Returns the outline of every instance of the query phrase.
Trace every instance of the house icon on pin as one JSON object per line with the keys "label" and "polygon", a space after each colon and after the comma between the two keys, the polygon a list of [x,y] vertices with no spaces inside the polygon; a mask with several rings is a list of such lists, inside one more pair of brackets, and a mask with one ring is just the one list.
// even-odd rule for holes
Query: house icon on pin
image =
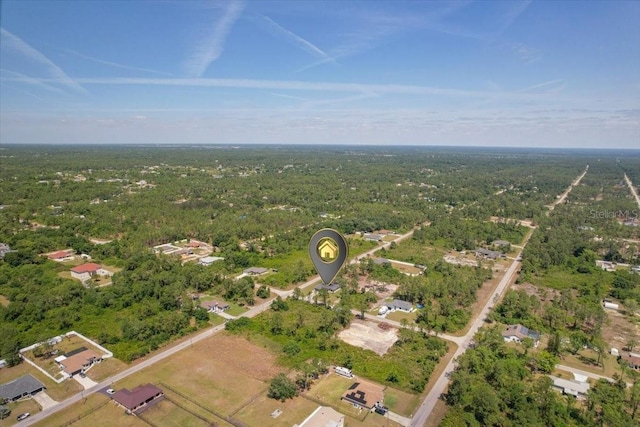
{"label": "house icon on pin", "polygon": [[319,244],[318,248],[318,252],[320,257],[323,261],[328,262],[332,261],[337,258],[338,254],[338,248],[336,244],[330,239],[325,239]]}

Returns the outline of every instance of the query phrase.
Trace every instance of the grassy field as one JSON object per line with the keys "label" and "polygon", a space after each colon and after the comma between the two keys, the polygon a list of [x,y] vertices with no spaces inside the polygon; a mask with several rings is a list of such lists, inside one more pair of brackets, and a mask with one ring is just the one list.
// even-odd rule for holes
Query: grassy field
{"label": "grassy field", "polygon": [[[234,418],[244,423],[249,426],[276,426],[289,427],[296,424],[300,424],[303,420],[317,408],[317,404],[301,397],[294,398],[283,402],[269,398],[263,394],[235,414]],[[276,418],[271,417],[271,414],[278,409],[283,412]]]}
{"label": "grassy field", "polygon": [[[110,399],[104,395],[99,393],[95,393],[73,405],[61,411],[55,413],[34,425],[38,427],[51,427],[64,426],[68,425],[72,422],[90,414],[101,414],[97,418],[100,420],[109,420],[111,416],[116,417],[121,413],[123,413],[122,409],[116,410],[115,405],[110,408],[108,402]],[[142,426],[145,424],[128,424],[133,427]],[[103,421],[101,425],[97,423],[95,427],[107,425]],[[81,422],[75,425],[82,425]]]}
{"label": "grassy field", "polygon": [[166,399],[157,403],[138,416],[152,425],[161,425],[164,427],[209,427],[211,423],[196,416],[187,410]]}
{"label": "grassy field", "polygon": [[281,371],[276,365],[274,356],[266,350],[258,347],[243,339],[225,334],[219,334],[171,357],[152,366],[115,384],[115,388],[127,387],[132,388],[153,379],[154,383],[165,383],[183,395],[189,396],[192,401],[210,410],[227,416],[241,408],[247,400],[266,391],[268,386],[267,381]]}
{"label": "grassy field", "polygon": [[101,363],[94,364],[87,372],[87,376],[96,382],[100,382],[120,371],[124,370],[128,365],[121,361],[117,359],[113,358],[104,359]]}
{"label": "grassy field", "polygon": [[27,412],[31,414],[35,413],[40,412],[41,409],[38,403],[31,399],[16,402],[12,402],[5,405],[12,411],[9,417],[3,420],[0,420],[0,427],[4,427],[13,425],[17,423],[16,417],[21,414]]}

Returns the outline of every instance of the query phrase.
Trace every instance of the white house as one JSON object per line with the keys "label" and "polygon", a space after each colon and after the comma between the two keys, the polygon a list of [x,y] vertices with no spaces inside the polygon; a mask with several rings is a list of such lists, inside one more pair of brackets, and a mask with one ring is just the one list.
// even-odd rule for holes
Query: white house
{"label": "white house", "polygon": [[87,263],[71,268],[71,276],[84,282],[90,279],[95,276],[112,276],[114,272],[104,269],[101,265],[94,263]]}
{"label": "white house", "polygon": [[198,261],[198,265],[209,266],[215,262],[218,261],[224,260],[224,257],[207,256],[202,258]]}
{"label": "white house", "polygon": [[530,338],[534,341],[534,345],[537,347],[540,338],[540,334],[537,332],[529,329],[519,324],[510,325],[501,333],[505,342],[513,342],[520,343],[526,338]]}

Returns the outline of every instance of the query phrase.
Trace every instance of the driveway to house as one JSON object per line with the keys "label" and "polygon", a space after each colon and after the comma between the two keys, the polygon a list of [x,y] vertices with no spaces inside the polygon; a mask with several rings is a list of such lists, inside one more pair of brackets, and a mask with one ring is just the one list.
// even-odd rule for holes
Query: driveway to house
{"label": "driveway to house", "polygon": [[79,375],[75,375],[74,374],[73,379],[77,381],[85,390],[90,388],[98,384],[98,383],[94,381],[88,377],[83,378]]}
{"label": "driveway to house", "polygon": [[33,395],[33,399],[41,406],[43,411],[54,406],[58,404],[58,402],[54,400],[44,391],[43,391]]}

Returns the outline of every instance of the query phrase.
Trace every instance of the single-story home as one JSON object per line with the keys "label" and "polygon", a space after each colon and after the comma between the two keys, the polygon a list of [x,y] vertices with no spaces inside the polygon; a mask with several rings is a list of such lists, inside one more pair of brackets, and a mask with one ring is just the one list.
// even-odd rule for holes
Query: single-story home
{"label": "single-story home", "polygon": [[48,258],[54,261],[58,261],[59,262],[69,260],[73,258],[73,250],[69,249],[67,250],[63,250],[55,252],[48,254],[47,255]]}
{"label": "single-story home", "polygon": [[318,285],[314,288],[315,291],[319,291],[323,289],[326,289],[329,293],[333,293],[337,291],[342,286],[338,283],[334,282],[328,285],[322,283]]}
{"label": "single-story home", "polygon": [[110,271],[105,269],[100,265],[95,263],[87,263],[71,268],[71,276],[84,282],[90,279],[94,276],[111,276],[114,274]]}
{"label": "single-story home", "polygon": [[14,401],[25,397],[29,397],[45,389],[45,386],[31,375],[27,374],[20,377],[12,381],[0,385],[0,399],[5,399],[8,401]]}
{"label": "single-story home", "polygon": [[553,387],[559,390],[564,394],[568,395],[572,395],[576,397],[582,397],[586,396],[590,387],[589,383],[585,381],[570,380],[557,377],[549,375],[553,382]]}
{"label": "single-story home", "polygon": [[346,401],[358,407],[364,408],[369,410],[373,408],[376,403],[383,401],[384,394],[383,393],[383,387],[367,382],[360,381],[352,384],[346,392],[342,395],[341,399]]}
{"label": "single-story home", "polygon": [[640,370],[640,354],[632,353],[627,353],[629,354],[624,354],[619,358],[622,360],[626,361],[631,368],[635,370]]}
{"label": "single-story home", "polygon": [[497,247],[508,246],[511,244],[509,241],[503,240],[497,239],[499,240],[495,240],[491,243],[492,245]]}
{"label": "single-story home", "polygon": [[476,249],[475,254],[478,257],[483,257],[488,259],[493,260],[500,258],[505,258],[506,256],[500,252],[491,250],[484,248],[480,248]]}
{"label": "single-story home", "polygon": [[71,352],[57,358],[56,360],[65,373],[71,376],[87,370],[95,363],[100,363],[103,359],[102,355],[95,352],[95,351],[89,349],[85,349],[79,352]]}
{"label": "single-story home", "polygon": [[244,270],[243,273],[247,275],[255,276],[264,274],[268,272],[268,268],[256,267],[251,267],[249,268]]}
{"label": "single-story home", "polygon": [[164,397],[163,391],[154,385],[149,383],[149,384],[138,386],[132,390],[129,390],[125,388],[118,390],[112,397],[115,401],[129,411],[134,412],[154,401],[157,402]]}
{"label": "single-story home", "polygon": [[209,312],[216,313],[224,312],[230,308],[230,305],[226,303],[222,302],[214,301],[205,301],[200,303],[200,306],[205,309]]}
{"label": "single-story home", "polygon": [[409,312],[413,311],[413,307],[412,303],[406,301],[395,299],[392,302],[383,304],[391,311],[399,310],[402,311]]}
{"label": "single-story home", "polygon": [[218,261],[224,260],[224,258],[223,257],[209,256],[205,256],[207,257],[200,258],[198,262],[199,265],[208,266],[209,266],[215,262]]}
{"label": "single-story home", "polygon": [[529,329],[520,324],[510,325],[501,333],[505,342],[513,342],[520,343],[526,338],[530,338],[534,341],[534,345],[537,347],[540,337],[540,333]]}
{"label": "single-story home", "polygon": [[379,242],[377,241],[382,241],[384,236],[383,236],[379,234],[369,233],[365,233],[363,236],[365,240],[374,241]]}

